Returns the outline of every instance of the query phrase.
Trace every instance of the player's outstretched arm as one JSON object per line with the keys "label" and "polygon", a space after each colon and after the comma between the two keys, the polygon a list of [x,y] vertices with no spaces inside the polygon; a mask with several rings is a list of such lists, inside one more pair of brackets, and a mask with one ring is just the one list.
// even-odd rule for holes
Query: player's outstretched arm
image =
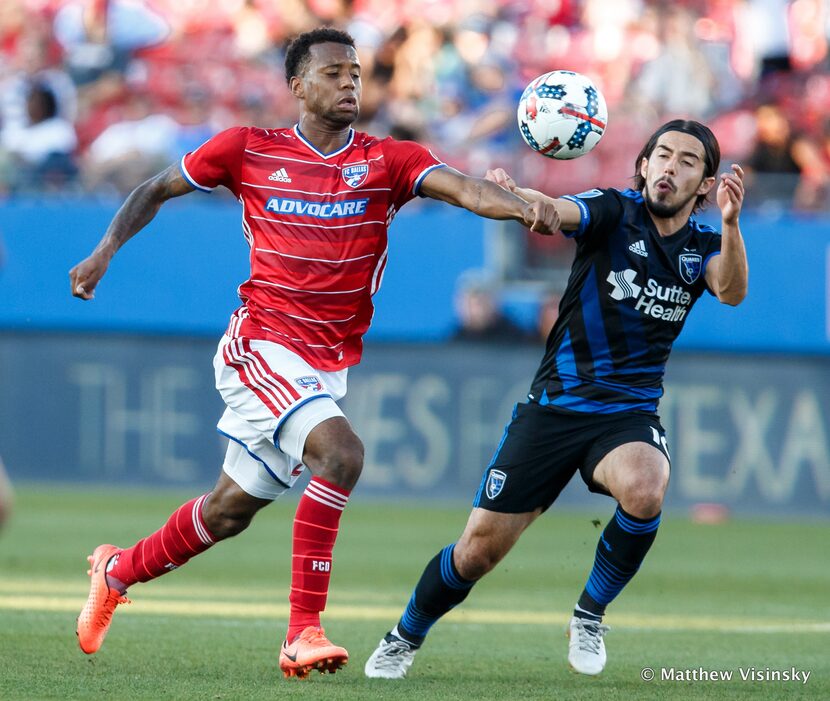
{"label": "player's outstretched arm", "polygon": [[163,203],[171,198],[186,194],[194,190],[181,173],[178,164],[174,164],[137,187],[127,198],[111,222],[104,236],[90,255],[70,270],[71,293],[80,299],[89,300],[93,298],[95,288],[105,273],[112,258],[124,243],[137,233],[153,219]]}
{"label": "player's outstretched arm", "polygon": [[488,180],[467,176],[452,168],[446,167],[431,171],[424,179],[421,186],[421,192],[425,195],[466,209],[481,216],[493,219],[505,220],[510,219],[520,222],[535,232],[548,235],[553,234],[560,229],[559,213],[553,203],[545,201],[527,202],[511,192]]}
{"label": "player's outstretched arm", "polygon": [[574,231],[579,228],[581,221],[581,214],[578,206],[569,200],[552,198],[538,191],[528,188],[519,187],[508,173],[502,167],[486,171],[485,179],[494,182],[501,187],[515,194],[522,199],[530,203],[539,201],[551,203],[555,206],[560,217],[560,229],[567,231]]}
{"label": "player's outstretched arm", "polygon": [[748,286],[748,265],[745,247],[739,224],[739,218],[744,198],[744,172],[738,164],[731,164],[732,172],[721,174],[717,194],[717,202],[722,214],[721,241],[721,254],[712,258],[707,266],[706,281],[720,302],[734,306],[738,304],[746,297]]}

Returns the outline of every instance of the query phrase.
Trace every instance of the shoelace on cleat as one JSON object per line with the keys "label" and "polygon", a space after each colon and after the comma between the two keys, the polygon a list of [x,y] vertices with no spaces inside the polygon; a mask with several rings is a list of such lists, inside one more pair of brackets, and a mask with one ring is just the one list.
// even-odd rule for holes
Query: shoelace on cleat
{"label": "shoelace on cleat", "polygon": [[114,599],[114,605],[110,608],[105,606],[98,609],[95,619],[95,623],[99,625],[106,625],[115,609],[116,606],[122,604],[129,604],[132,602],[124,595],[117,595],[112,593],[111,589],[107,596],[107,601]]}
{"label": "shoelace on cleat", "polygon": [[386,640],[380,654],[376,659],[376,667],[381,668],[397,668],[401,659],[407,659],[410,654],[414,656],[415,650],[408,643],[402,640],[397,640],[390,642]]}
{"label": "shoelace on cleat", "polygon": [[323,646],[329,646],[333,644],[326,638],[324,633],[320,628],[308,636],[303,639],[304,641],[314,645]]}
{"label": "shoelace on cleat", "polygon": [[589,621],[585,619],[577,619],[576,625],[579,632],[579,649],[598,655],[603,636],[608,632],[609,628],[607,625],[603,625],[597,622]]}

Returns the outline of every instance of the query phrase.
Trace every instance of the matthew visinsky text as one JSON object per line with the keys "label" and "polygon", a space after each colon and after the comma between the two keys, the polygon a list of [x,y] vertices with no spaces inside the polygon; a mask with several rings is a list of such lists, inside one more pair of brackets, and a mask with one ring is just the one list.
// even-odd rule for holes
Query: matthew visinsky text
{"label": "matthew visinsky text", "polygon": [[775,669],[768,667],[739,667],[737,673],[733,670],[721,670],[700,667],[687,669],[675,668],[661,668],[660,680],[665,681],[715,681],[772,682],[778,681],[785,682],[795,682],[806,684],[811,675],[811,671],[801,670],[794,667],[783,669]]}

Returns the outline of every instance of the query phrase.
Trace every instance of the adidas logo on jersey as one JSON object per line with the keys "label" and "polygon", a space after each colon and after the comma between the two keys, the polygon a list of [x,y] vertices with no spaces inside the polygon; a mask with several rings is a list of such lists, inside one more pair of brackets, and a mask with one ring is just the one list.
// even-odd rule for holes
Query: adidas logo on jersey
{"label": "adidas logo on jersey", "polygon": [[648,253],[646,249],[645,244],[643,240],[640,240],[633,243],[629,246],[629,250],[640,256],[644,257],[648,257]]}
{"label": "adidas logo on jersey", "polygon": [[285,168],[280,168],[269,176],[268,179],[272,181],[291,183],[292,179],[289,177]]}

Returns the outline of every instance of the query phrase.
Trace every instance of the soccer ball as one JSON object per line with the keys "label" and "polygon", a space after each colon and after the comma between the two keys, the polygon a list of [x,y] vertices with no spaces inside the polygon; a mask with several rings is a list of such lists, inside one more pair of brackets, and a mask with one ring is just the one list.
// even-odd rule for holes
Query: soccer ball
{"label": "soccer ball", "polygon": [[608,116],[606,103],[602,94],[588,78],[576,72],[558,70],[539,76],[526,87],[519,102],[517,115],[520,132],[525,142],[534,150],[547,157],[563,160],[576,158],[590,152],[600,140],[606,128]]}

